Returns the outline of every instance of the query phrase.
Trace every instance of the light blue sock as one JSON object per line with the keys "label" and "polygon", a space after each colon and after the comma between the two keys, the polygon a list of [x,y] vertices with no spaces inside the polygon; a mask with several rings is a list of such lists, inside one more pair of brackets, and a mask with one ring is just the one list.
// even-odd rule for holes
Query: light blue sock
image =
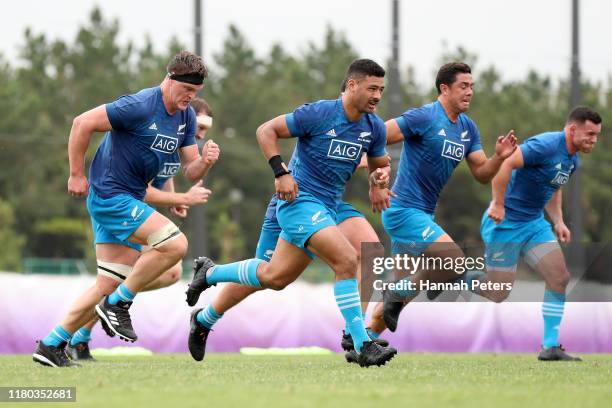
{"label": "light blue sock", "polygon": [[209,284],[214,284],[222,282],[232,282],[252,287],[261,288],[261,284],[257,277],[257,269],[262,260],[255,258],[222,265],[217,265],[209,270],[207,273],[207,280]]}
{"label": "light blue sock", "polygon": [[70,343],[73,346],[79,343],[88,343],[91,339],[91,330],[84,327],[81,327],[72,337]]}
{"label": "light blue sock", "polygon": [[209,304],[197,314],[196,318],[198,322],[209,329],[211,329],[214,324],[224,315],[222,314],[218,314],[214,309],[211,304]]}
{"label": "light blue sock", "polygon": [[336,301],[341,313],[345,320],[348,330],[352,337],[355,350],[359,353],[364,342],[370,341],[364,326],[361,310],[360,296],[356,279],[348,279],[344,280],[336,281],[334,285],[334,293]]}
{"label": "light blue sock", "polygon": [[114,292],[110,294],[108,300],[111,305],[116,305],[119,301],[128,302],[132,302],[136,295],[129,290],[123,282]]}
{"label": "light blue sock", "polygon": [[67,343],[70,341],[71,333],[68,332],[59,325],[57,325],[46,337],[42,339],[42,343],[48,346],[59,347],[63,343]]}
{"label": "light blue sock", "polygon": [[558,339],[559,333],[559,326],[563,317],[565,300],[565,294],[556,292],[546,289],[544,295],[544,301],[542,305],[542,312],[544,323],[544,331],[542,343],[543,348],[547,348],[559,345]]}
{"label": "light blue sock", "polygon": [[[350,335],[350,333],[348,325],[349,324],[345,324],[345,333]],[[362,312],[362,318],[365,324],[366,317],[366,313]]]}
{"label": "light blue sock", "polygon": [[375,340],[379,338],[380,337],[380,333],[375,332],[370,329],[368,329],[367,332],[369,336],[372,340]]}

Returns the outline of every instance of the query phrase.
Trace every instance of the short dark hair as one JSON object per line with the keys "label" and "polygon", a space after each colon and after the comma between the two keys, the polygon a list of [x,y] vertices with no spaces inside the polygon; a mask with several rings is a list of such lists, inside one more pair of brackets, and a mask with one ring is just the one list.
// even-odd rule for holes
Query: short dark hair
{"label": "short dark hair", "polygon": [[200,98],[195,98],[191,101],[191,105],[196,112],[196,116],[203,113],[211,117],[213,117],[213,112],[211,107],[210,106],[204,99]]}
{"label": "short dark hair", "polygon": [[179,75],[188,74],[197,74],[205,78],[208,76],[208,71],[201,57],[189,51],[181,51],[179,54],[175,55],[168,65],[167,68],[167,72]]}
{"label": "short dark hair", "polygon": [[346,89],[346,85],[349,79],[354,79],[358,80],[363,78],[367,76],[384,77],[386,72],[385,72],[384,68],[374,61],[369,59],[357,59],[351,63],[347,70],[344,81],[341,85],[341,90],[343,93]]}
{"label": "short dark hair", "polygon": [[574,122],[582,124],[588,121],[598,124],[602,123],[602,119],[600,115],[594,110],[589,107],[585,106],[578,106],[573,109],[568,116],[567,123]]}
{"label": "short dark hair", "polygon": [[436,83],[435,83],[438,94],[441,94],[441,85],[444,84],[450,87],[454,83],[456,79],[457,74],[463,73],[467,74],[471,74],[471,70],[470,66],[465,63],[459,62],[453,62],[442,65],[439,70],[436,77]]}

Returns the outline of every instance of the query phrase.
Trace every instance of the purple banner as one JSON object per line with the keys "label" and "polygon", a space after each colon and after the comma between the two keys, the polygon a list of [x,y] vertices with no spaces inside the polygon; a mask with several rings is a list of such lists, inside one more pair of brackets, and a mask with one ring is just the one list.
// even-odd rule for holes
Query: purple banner
{"label": "purple banner", "polygon": [[[535,352],[539,350],[542,328],[541,303],[508,303],[496,304],[485,302],[430,303],[418,302],[407,306],[402,314],[397,332],[383,334],[399,351],[460,352]],[[318,346],[340,351],[339,343],[343,320],[335,303],[332,284],[315,285],[298,282],[281,292],[263,291],[255,294],[227,313],[217,324],[209,339],[207,351],[218,352],[237,352],[242,347],[285,347]],[[74,300],[95,281],[92,277],[62,277],[0,273],[0,353],[31,353],[35,348],[35,340],[43,338],[61,320]],[[159,352],[186,352],[190,309],[185,302],[186,282],[180,282],[171,287],[138,295],[131,310],[133,325],[140,339],[134,344]],[[612,353],[612,303],[569,303],[565,307],[565,313],[560,332],[560,341],[570,351],[583,353]],[[93,332],[92,348],[124,346],[124,342],[107,336],[97,325]],[[203,294],[198,307],[203,307],[220,288],[212,288]],[[540,286],[543,294],[543,283],[529,283]]]}

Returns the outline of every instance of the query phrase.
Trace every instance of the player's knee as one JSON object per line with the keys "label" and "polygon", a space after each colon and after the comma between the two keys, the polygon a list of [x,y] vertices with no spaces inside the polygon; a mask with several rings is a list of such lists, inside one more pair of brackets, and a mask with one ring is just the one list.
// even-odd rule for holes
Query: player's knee
{"label": "player's knee", "polygon": [[96,290],[100,296],[106,296],[112,293],[119,286],[122,281],[110,278],[106,276],[101,276],[99,275],[96,280],[95,286]]}
{"label": "player's knee", "polygon": [[558,292],[564,293],[567,286],[569,284],[570,276],[569,272],[565,269],[561,269],[559,273],[555,274],[556,275],[549,279],[548,285],[554,290]]}
{"label": "player's knee", "polygon": [[262,288],[280,291],[293,282],[296,279],[288,276],[285,270],[272,267],[270,267],[270,264],[262,260],[258,266],[257,273],[257,277]]}
{"label": "player's knee", "polygon": [[338,278],[343,279],[350,279],[356,277],[359,263],[359,258],[356,251],[353,250],[346,254],[333,261],[332,268]]}
{"label": "player's knee", "polygon": [[281,277],[276,277],[278,278],[272,278],[266,281],[265,286],[269,289],[271,289],[277,291],[281,291],[291,283],[288,280]]}
{"label": "player's knee", "polygon": [[179,263],[170,269],[166,272],[166,276],[167,284],[171,285],[179,281],[182,274],[182,265]]}

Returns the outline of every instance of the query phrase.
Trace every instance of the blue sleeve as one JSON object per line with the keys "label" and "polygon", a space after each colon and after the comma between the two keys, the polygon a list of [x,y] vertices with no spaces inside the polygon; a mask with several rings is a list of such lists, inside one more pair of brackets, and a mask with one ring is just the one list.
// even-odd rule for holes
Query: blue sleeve
{"label": "blue sleeve", "polygon": [[185,136],[182,145],[179,147],[184,147],[196,144],[195,136],[196,130],[196,117],[195,112],[191,106],[188,107],[187,114]]}
{"label": "blue sleeve", "polygon": [[468,127],[470,128],[471,140],[471,144],[466,156],[472,153],[477,151],[482,150],[481,139],[479,130],[476,124],[471,120],[470,119]]}
{"label": "blue sleeve", "polygon": [[550,143],[546,143],[541,139],[537,137],[533,137],[527,140],[523,144],[519,145],[523,156],[524,166],[527,167],[535,166],[542,163],[546,161],[548,157],[552,154],[551,147]]}
{"label": "blue sleeve", "polygon": [[387,153],[386,148],[386,128],[383,121],[380,119],[374,122],[375,135],[372,139],[372,143],[369,147],[367,153],[369,157],[377,157],[386,156]]}
{"label": "blue sleeve", "polygon": [[409,139],[416,136],[421,135],[425,132],[432,122],[432,116],[430,110],[423,108],[411,109],[402,114],[400,117],[396,118],[396,121],[405,139]]}
{"label": "blue sleeve", "polygon": [[146,100],[137,99],[134,95],[127,95],[121,97],[115,101],[105,105],[108,117],[113,130],[124,130],[131,131],[143,126],[144,122],[150,119],[152,115],[152,111],[150,103]]}
{"label": "blue sleeve", "polygon": [[321,122],[321,119],[327,114],[322,103],[306,103],[285,116],[288,128],[292,137],[298,137],[309,136],[315,131],[315,126]]}

